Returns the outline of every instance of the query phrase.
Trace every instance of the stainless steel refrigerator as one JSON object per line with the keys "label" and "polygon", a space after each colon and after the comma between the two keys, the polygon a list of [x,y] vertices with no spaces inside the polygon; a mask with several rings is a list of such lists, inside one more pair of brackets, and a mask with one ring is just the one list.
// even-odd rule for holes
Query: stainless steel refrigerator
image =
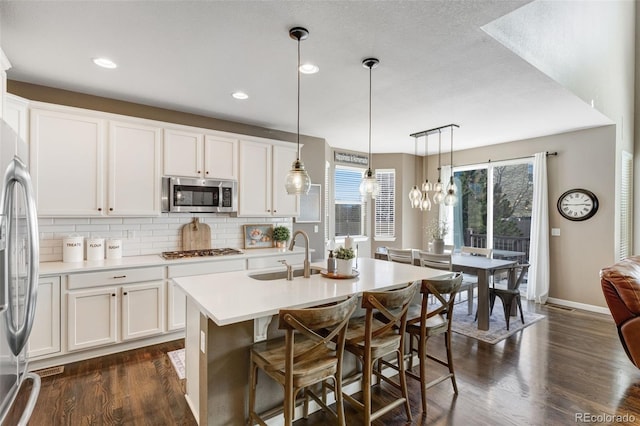
{"label": "stainless steel refrigerator", "polygon": [[14,410],[13,418],[17,409],[19,418],[17,425],[26,425],[36,404],[40,388],[40,379],[38,375],[28,371],[27,342],[34,322],[37,294],[39,261],[39,243],[37,217],[31,179],[27,168],[28,150],[27,144],[16,134],[6,122],[0,120],[0,171],[3,175],[0,194],[0,424],[4,424],[8,413],[14,403],[19,390],[28,379],[33,382],[27,402]]}

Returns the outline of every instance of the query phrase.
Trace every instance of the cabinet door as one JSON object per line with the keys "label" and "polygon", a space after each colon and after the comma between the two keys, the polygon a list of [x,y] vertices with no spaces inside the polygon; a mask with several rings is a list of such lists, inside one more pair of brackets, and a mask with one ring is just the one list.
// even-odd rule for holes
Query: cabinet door
{"label": "cabinet door", "polygon": [[238,141],[234,139],[223,138],[218,136],[206,135],[204,145],[204,161],[205,177],[211,178],[237,180],[238,178]]}
{"label": "cabinet door", "polygon": [[299,215],[299,195],[289,195],[285,188],[286,177],[293,163],[297,157],[297,151],[296,147],[291,148],[279,146],[273,146],[273,202],[272,206],[273,214],[277,216],[285,216],[290,217]]}
{"label": "cabinet door", "polygon": [[164,144],[164,175],[171,176],[203,177],[203,161],[202,157],[203,149],[203,134],[171,129],[165,129]]}
{"label": "cabinet door", "polygon": [[107,214],[122,216],[156,216],[160,214],[161,152],[161,128],[118,122],[110,122],[109,129],[109,141],[108,190],[108,209]]}
{"label": "cabinet door", "polygon": [[159,281],[140,284],[122,286],[122,339],[125,340],[138,338],[163,333],[164,309],[164,299],[163,295],[164,289],[164,281]]}
{"label": "cabinet door", "polygon": [[34,324],[28,342],[28,356],[31,358],[60,352],[61,348],[60,331],[60,277],[51,277],[49,278],[40,278],[39,283]]}
{"label": "cabinet door", "polygon": [[174,330],[183,329],[185,326],[186,304],[186,295],[176,284],[170,281],[168,284],[168,301],[167,305],[168,317],[168,330]]}
{"label": "cabinet door", "polygon": [[67,294],[68,300],[67,312],[68,346],[68,351],[115,343],[117,339],[116,329],[117,321],[117,291],[117,287],[103,287],[99,289],[72,291]]}
{"label": "cabinet door", "polygon": [[239,201],[238,212],[238,216],[271,216],[271,199],[272,189],[271,166],[272,145],[263,143],[244,141],[240,141],[240,153],[239,157],[240,165],[240,170],[238,196]]}
{"label": "cabinet door", "polygon": [[96,118],[66,113],[37,109],[31,109],[31,125],[30,170],[40,216],[99,216],[103,214],[104,190],[103,178],[104,162],[104,121]]}
{"label": "cabinet door", "polygon": [[[10,94],[6,94],[3,118],[24,141],[28,141],[28,100]],[[25,159],[29,157],[19,154],[20,157]]]}

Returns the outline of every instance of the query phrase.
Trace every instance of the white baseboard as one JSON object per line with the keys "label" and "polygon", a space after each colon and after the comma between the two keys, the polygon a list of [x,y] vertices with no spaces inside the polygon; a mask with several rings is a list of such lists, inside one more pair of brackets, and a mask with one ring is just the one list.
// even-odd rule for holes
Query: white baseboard
{"label": "white baseboard", "polygon": [[609,309],[605,307],[603,307],[575,302],[570,301],[561,299],[553,298],[549,297],[546,302],[562,306],[598,313],[602,314],[611,315]]}

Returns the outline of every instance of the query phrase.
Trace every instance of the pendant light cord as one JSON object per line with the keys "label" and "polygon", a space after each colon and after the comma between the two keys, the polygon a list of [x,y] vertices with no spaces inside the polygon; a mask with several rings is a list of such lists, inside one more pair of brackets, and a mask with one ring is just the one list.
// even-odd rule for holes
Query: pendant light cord
{"label": "pendant light cord", "polygon": [[369,159],[368,157],[369,164],[369,168],[370,170],[372,165],[371,146],[371,134],[372,112],[372,66],[369,66],[369,135],[368,139],[369,147]]}
{"label": "pendant light cord", "polygon": [[438,130],[439,138],[439,147],[438,166],[438,182],[442,181],[441,180],[440,176],[441,168],[441,130]]}
{"label": "pendant light cord", "polygon": [[297,39],[298,43],[297,78],[297,159],[299,162],[300,156],[300,56],[300,52],[301,48],[300,47],[300,38],[298,35]]}
{"label": "pendant light cord", "polygon": [[450,160],[451,182],[453,182],[453,125],[451,128],[451,136],[450,155]]}

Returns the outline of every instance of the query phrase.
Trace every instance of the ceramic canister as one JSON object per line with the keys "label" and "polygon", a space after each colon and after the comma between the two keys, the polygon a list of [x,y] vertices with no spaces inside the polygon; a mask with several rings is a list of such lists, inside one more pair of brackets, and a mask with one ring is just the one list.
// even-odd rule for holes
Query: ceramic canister
{"label": "ceramic canister", "polygon": [[118,259],[122,257],[122,241],[119,239],[109,239],[106,243],[106,259]]}
{"label": "ceramic canister", "polygon": [[73,234],[68,237],[63,239],[63,262],[82,262],[84,259],[84,242],[83,237]]}
{"label": "ceramic canister", "polygon": [[87,258],[88,261],[103,260],[105,256],[104,239],[102,238],[87,238],[86,242]]}

